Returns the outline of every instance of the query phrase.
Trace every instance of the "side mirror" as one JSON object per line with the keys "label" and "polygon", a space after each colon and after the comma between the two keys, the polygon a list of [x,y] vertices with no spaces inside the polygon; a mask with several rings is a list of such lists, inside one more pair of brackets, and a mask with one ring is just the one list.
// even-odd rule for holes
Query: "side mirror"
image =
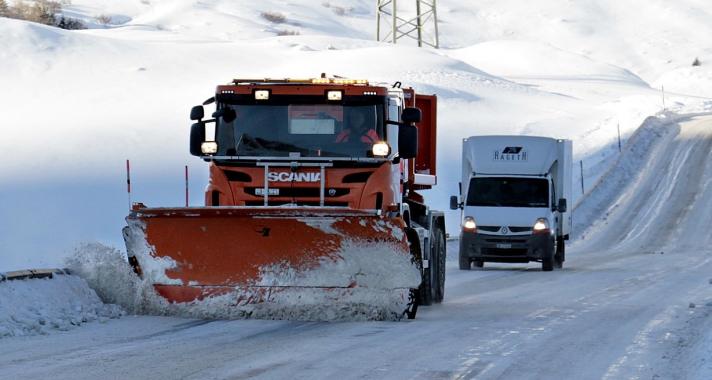
{"label": "side mirror", "polygon": [[404,108],[402,112],[401,119],[404,123],[417,123],[421,121],[422,119],[422,114],[420,109],[416,108]]}
{"label": "side mirror", "polygon": [[195,106],[191,109],[190,118],[192,120],[198,121],[204,118],[204,107],[201,105],[197,105],[199,106]]}
{"label": "side mirror", "polygon": [[558,200],[557,211],[561,213],[563,213],[567,211],[567,200],[562,198]]}
{"label": "side mirror", "polygon": [[191,126],[190,139],[190,154],[194,156],[203,156],[201,149],[201,145],[205,140],[205,128],[204,124],[199,122],[200,123],[195,123]]}
{"label": "side mirror", "polygon": [[450,199],[450,209],[452,210],[456,210],[460,208],[460,205],[458,201],[458,197],[456,196],[451,196]]}
{"label": "side mirror", "polygon": [[233,122],[236,118],[236,113],[233,109],[229,108],[224,108],[214,112],[212,115],[215,118],[222,118],[225,123],[229,123]]}
{"label": "side mirror", "polygon": [[398,144],[399,156],[404,159],[409,159],[417,157],[418,143],[418,131],[417,127],[410,125],[400,125],[398,133]]}

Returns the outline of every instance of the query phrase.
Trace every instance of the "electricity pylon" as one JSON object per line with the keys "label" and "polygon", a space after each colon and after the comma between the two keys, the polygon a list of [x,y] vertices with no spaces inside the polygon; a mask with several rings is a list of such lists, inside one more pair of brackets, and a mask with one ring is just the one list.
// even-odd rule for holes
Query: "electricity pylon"
{"label": "electricity pylon", "polygon": [[[401,17],[398,12],[397,0],[377,0],[377,40],[388,42],[397,43],[400,38],[407,37],[416,40],[420,48],[424,45],[439,48],[438,26],[437,21],[436,0],[415,0],[416,10],[416,17],[408,18]],[[382,29],[382,22],[386,27]],[[428,28],[429,22],[433,24]]]}

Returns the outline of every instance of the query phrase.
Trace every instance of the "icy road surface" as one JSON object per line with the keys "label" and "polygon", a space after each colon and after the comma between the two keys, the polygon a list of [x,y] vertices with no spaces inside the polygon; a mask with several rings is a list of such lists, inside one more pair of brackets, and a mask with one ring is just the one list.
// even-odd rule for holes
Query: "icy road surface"
{"label": "icy road surface", "polygon": [[654,131],[652,144],[642,152],[625,152],[619,164],[581,206],[597,218],[568,252],[565,269],[543,274],[538,264],[522,265],[486,264],[484,270],[463,271],[457,270],[457,241],[450,242],[445,303],[421,309],[415,321],[339,323],[272,321],[209,321],[159,317],[128,317],[43,336],[7,338],[0,341],[0,369],[3,378],[158,378],[162,379],[265,378],[340,378],[448,379],[452,378],[671,379],[677,378],[712,379],[712,196],[712,118],[695,118]]}

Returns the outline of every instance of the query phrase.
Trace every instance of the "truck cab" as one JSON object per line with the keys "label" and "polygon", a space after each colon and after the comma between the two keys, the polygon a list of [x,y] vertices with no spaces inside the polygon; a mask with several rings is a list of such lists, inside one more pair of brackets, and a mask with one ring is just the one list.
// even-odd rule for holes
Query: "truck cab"
{"label": "truck cab", "polygon": [[564,241],[568,239],[571,223],[571,213],[566,209],[570,198],[571,141],[526,136],[480,136],[465,139],[463,145],[463,181],[461,185],[461,202],[455,196],[451,200],[451,209],[461,208],[460,268],[466,270],[471,268],[471,263],[480,268],[487,262],[524,263],[531,261],[542,262],[542,270],[549,271],[555,267],[562,267],[564,259]]}
{"label": "truck cab", "polygon": [[334,207],[385,212],[394,207],[403,212],[403,179],[400,170],[403,164],[414,160],[417,154],[418,130],[413,124],[421,124],[421,111],[404,103],[406,89],[370,85],[367,81],[317,78],[312,80],[235,80],[233,84],[218,86],[215,97],[207,102],[216,102],[214,125],[202,120],[202,106],[197,106],[192,118],[197,121],[191,133],[191,153],[209,161],[211,174],[206,193],[206,206],[295,206]]}

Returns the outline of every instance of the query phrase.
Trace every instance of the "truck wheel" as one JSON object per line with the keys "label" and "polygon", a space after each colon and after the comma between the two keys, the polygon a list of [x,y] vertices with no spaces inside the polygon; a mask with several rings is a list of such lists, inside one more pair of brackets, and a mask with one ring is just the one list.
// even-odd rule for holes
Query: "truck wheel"
{"label": "truck wheel", "polygon": [[484,261],[479,260],[475,260],[474,263],[475,267],[479,268],[483,268],[484,265]]}
{"label": "truck wheel", "polygon": [[435,285],[433,301],[439,304],[444,299],[446,268],[446,249],[443,229],[437,228],[434,232],[432,248],[433,250],[431,256],[432,260],[437,263],[435,274]]}
{"label": "truck wheel", "polygon": [[469,257],[464,256],[462,252],[460,252],[459,259],[459,269],[462,270],[470,270],[471,268],[471,262],[469,258]]}
{"label": "truck wheel", "polygon": [[432,267],[423,269],[422,274],[422,282],[419,288],[419,304],[427,306],[432,304],[433,300],[433,291],[431,277],[431,271]]}
{"label": "truck wheel", "polygon": [[554,251],[553,249],[550,251],[545,253],[543,258],[542,259],[542,271],[552,271],[554,267]]}
{"label": "truck wheel", "polygon": [[416,231],[408,227],[407,231],[407,235],[410,245],[411,253],[420,267],[422,268],[421,273],[422,278],[421,283],[417,290],[417,304],[427,306],[432,304],[434,297],[431,276],[431,272],[434,264],[436,266],[431,257],[428,268],[423,268],[423,259],[422,252],[418,235]]}
{"label": "truck wheel", "polygon": [[403,313],[408,319],[415,319],[417,312],[419,304],[417,303],[419,302],[418,297],[419,297],[417,289],[411,289],[409,296],[409,302],[406,309]]}
{"label": "truck wheel", "polygon": [[556,246],[556,252],[555,257],[554,259],[556,268],[560,269],[563,268],[563,263],[565,260],[565,246],[564,237],[559,237],[561,238],[557,239]]}
{"label": "truck wheel", "polygon": [[406,234],[410,247],[412,258],[412,262],[416,264],[421,270],[421,275],[422,277],[420,286],[416,289],[411,289],[411,295],[409,305],[405,312],[409,320],[415,318],[415,314],[417,313],[418,305],[430,305],[432,302],[430,275],[430,269],[422,268],[423,263],[422,254],[419,237],[416,231],[411,228],[406,228]]}

